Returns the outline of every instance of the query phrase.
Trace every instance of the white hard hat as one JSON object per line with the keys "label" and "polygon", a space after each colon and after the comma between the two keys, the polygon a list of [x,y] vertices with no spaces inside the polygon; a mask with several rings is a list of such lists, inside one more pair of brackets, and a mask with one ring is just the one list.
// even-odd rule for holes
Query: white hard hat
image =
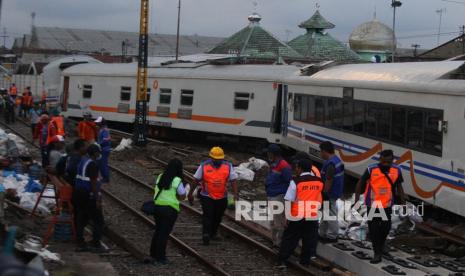
{"label": "white hard hat", "polygon": [[94,121],[96,123],[100,123],[105,119],[101,116],[100,116]]}

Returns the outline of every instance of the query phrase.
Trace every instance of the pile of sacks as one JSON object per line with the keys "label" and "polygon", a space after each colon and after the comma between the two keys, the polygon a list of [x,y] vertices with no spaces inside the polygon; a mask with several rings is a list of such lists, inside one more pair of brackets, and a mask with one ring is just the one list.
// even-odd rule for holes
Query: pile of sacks
{"label": "pile of sacks", "polygon": [[[32,210],[36,203],[40,193],[42,189],[42,185],[38,181],[31,178],[27,175],[20,174],[10,171],[3,171],[0,177],[0,187],[1,185],[9,198],[14,198],[18,201],[20,206],[28,210]],[[55,200],[52,198],[42,198],[37,208],[37,212],[44,215],[48,215],[51,214],[51,210],[55,205]],[[54,197],[54,189],[48,189],[44,192],[44,196]]]}
{"label": "pile of sacks", "polygon": [[264,167],[268,165],[266,161],[253,157],[248,160],[248,162],[242,163],[237,167],[234,168],[236,173],[238,174],[238,180],[242,180],[253,181],[255,176],[255,172],[258,171]]}
{"label": "pile of sacks", "polygon": [[[367,220],[368,222],[367,213],[367,208],[363,203],[358,210],[351,208],[354,198],[350,200],[345,201],[338,199],[337,204],[338,208],[339,236],[347,237],[353,240],[362,241],[367,240],[368,229]],[[391,218],[391,223],[392,225],[390,234],[388,239],[393,239],[400,225],[404,222],[408,220],[411,226],[410,230],[415,229],[415,224],[423,222],[423,218],[419,213],[417,207],[410,203],[406,203],[406,210],[400,211],[401,206],[397,205],[393,205],[393,214]],[[361,196],[361,200],[363,201],[363,196]],[[394,215],[394,213],[398,214],[400,215]]]}
{"label": "pile of sacks", "polygon": [[14,134],[10,133],[8,134],[2,129],[0,129],[0,156],[5,157],[10,157],[15,158],[21,156],[30,156],[30,152],[28,147],[26,145],[25,141]]}

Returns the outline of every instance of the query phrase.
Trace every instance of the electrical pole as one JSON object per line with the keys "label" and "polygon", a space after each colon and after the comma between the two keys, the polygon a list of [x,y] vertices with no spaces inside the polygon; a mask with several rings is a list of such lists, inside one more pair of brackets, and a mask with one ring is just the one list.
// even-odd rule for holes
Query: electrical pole
{"label": "electrical pole", "polygon": [[445,14],[446,10],[445,8],[440,8],[442,9],[436,10],[436,13],[440,14],[439,15],[439,25],[438,30],[437,45],[441,44],[440,43],[440,39],[442,23],[442,16],[444,12]]}
{"label": "electrical pole", "polygon": [[176,61],[178,61],[179,56],[180,38],[180,26],[181,8],[181,0],[179,0],[178,3],[178,15],[177,28],[177,32],[176,49]]}
{"label": "electrical pole", "polygon": [[397,8],[402,6],[402,4],[400,1],[396,0],[392,0],[392,2],[391,6],[393,9],[393,32],[392,51],[392,63],[396,62],[395,61],[396,43],[396,10]]}
{"label": "electrical pole", "polygon": [[6,49],[6,40],[8,37],[7,32],[5,26],[3,29],[3,35],[1,36],[0,37],[4,38],[3,39],[3,48]]}
{"label": "electrical pole", "polygon": [[147,90],[148,68],[148,39],[149,17],[149,0],[141,0],[140,23],[139,46],[137,81],[137,95],[136,104],[135,121],[133,141],[138,146],[144,147],[147,143],[146,131],[147,125]]}
{"label": "electrical pole", "polygon": [[465,25],[462,25],[461,30],[461,34],[462,50],[462,54],[465,54]]}
{"label": "electrical pole", "polygon": [[414,48],[413,55],[416,59],[418,51],[418,47],[419,49],[421,45],[417,44],[412,44],[411,46]]}

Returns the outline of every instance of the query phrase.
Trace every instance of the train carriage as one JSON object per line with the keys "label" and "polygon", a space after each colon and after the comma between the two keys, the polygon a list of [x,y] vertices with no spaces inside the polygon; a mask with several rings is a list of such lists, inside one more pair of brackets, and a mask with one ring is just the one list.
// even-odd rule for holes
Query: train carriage
{"label": "train carriage", "polygon": [[[244,137],[267,138],[275,140],[280,138],[280,132],[274,135],[270,134],[272,108],[276,103],[276,82],[296,73],[296,66],[260,65],[242,65],[218,66],[201,63],[163,64],[159,62],[149,68],[149,87],[148,120],[149,124],[177,129],[191,130]],[[83,110],[89,110],[96,114],[103,115],[111,121],[130,123],[134,122],[135,104],[135,80],[137,69],[135,64],[85,64],[72,67],[63,72],[63,113],[71,117],[81,117]]]}
{"label": "train carriage", "polygon": [[293,95],[293,104],[289,111],[288,134],[283,142],[296,149],[317,153],[319,143],[326,140],[332,141],[338,147],[338,153],[349,171],[360,176],[368,164],[378,160],[378,153],[383,149],[393,149],[396,155],[398,164],[402,167],[405,183],[404,188],[407,194],[465,217],[465,148],[462,141],[465,136],[465,96],[464,63],[455,61],[441,62],[385,64],[364,64],[336,66],[319,72],[309,77],[299,76],[288,80],[288,89]]}

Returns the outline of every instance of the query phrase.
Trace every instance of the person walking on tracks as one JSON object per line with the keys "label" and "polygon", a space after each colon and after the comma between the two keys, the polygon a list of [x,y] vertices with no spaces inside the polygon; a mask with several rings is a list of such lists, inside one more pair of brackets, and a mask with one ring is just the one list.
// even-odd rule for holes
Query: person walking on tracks
{"label": "person walking on tracks", "polygon": [[111,140],[110,131],[104,118],[100,116],[95,121],[96,125],[97,123],[98,135],[97,142],[101,149],[102,153],[101,158],[99,161],[100,172],[102,177],[102,183],[109,183],[110,179],[109,161],[109,157],[112,149],[111,144]]}
{"label": "person walking on tracks", "polygon": [[380,162],[369,166],[356,186],[355,195],[355,205],[358,203],[362,189],[365,185],[365,203],[367,207],[369,235],[372,242],[374,257],[370,262],[374,264],[381,262],[384,249],[385,242],[391,228],[391,221],[392,207],[395,198],[399,198],[401,204],[405,204],[405,198],[402,186],[403,180],[401,168],[393,163],[394,155],[392,150],[385,150],[380,153]]}
{"label": "person walking on tracks", "polygon": [[5,122],[6,124],[15,123],[15,99],[10,95],[5,95],[4,100],[4,114]]}
{"label": "person walking on tracks", "polygon": [[46,113],[40,116],[40,118],[39,123],[36,125],[35,130],[33,137],[33,143],[37,140],[39,140],[39,144],[41,153],[42,163],[42,167],[45,168],[48,166],[49,162],[49,158],[48,137],[48,131],[49,117]]}
{"label": "person walking on tracks", "polygon": [[101,153],[100,148],[96,145],[90,145],[87,150],[87,155],[83,157],[78,166],[78,171],[75,182],[74,191],[74,201],[76,212],[76,230],[78,246],[77,251],[85,251],[89,250],[88,246],[84,239],[84,230],[90,220],[92,221],[93,231],[93,239],[90,244],[90,250],[91,251],[98,253],[106,252],[107,250],[102,246],[101,241],[104,224],[104,219],[102,210],[101,185],[99,178],[99,169],[96,160],[100,158]]}
{"label": "person walking on tracks", "polygon": [[32,135],[34,136],[35,129],[40,120],[41,112],[37,103],[35,103],[33,107],[33,108],[30,109],[29,114],[30,121],[31,125]]}
{"label": "person walking on tracks", "polygon": [[339,230],[337,200],[343,196],[344,186],[344,164],[340,158],[335,153],[334,145],[331,142],[327,141],[320,144],[320,156],[324,161],[321,172],[321,177],[324,183],[324,191],[323,195],[325,204],[323,205],[329,209],[324,211],[323,215],[327,214],[331,217],[324,216],[321,222],[319,230],[320,237],[320,241],[325,242],[337,242],[338,234]]}
{"label": "person walking on tracks", "polygon": [[166,248],[170,233],[171,233],[180,210],[180,201],[185,199],[186,193],[185,186],[182,182],[183,172],[183,163],[178,159],[172,159],[168,164],[164,172],[158,176],[155,184],[154,195],[154,214],[156,226],[155,227],[155,231],[151,242],[150,253],[153,262],[165,265],[168,261],[166,257]]}
{"label": "person walking on tracks", "polygon": [[210,159],[202,163],[197,170],[194,177],[196,181],[193,185],[189,192],[188,198],[192,205],[194,199],[193,192],[198,185],[201,185],[200,198],[203,212],[202,221],[203,227],[202,234],[203,244],[208,246],[211,239],[218,239],[217,231],[228,204],[227,186],[230,182],[232,187],[235,202],[238,200],[238,193],[236,181],[238,177],[231,163],[224,160],[225,156],[223,149],[219,147],[213,147],[210,151],[209,155]]}
{"label": "person walking on tracks", "polygon": [[97,137],[97,126],[95,122],[91,120],[92,118],[92,114],[88,111],[87,111],[83,113],[83,120],[79,122],[78,127],[78,133],[80,138],[86,141],[90,144],[94,143],[96,141]]}
{"label": "person walking on tracks", "polygon": [[[274,205],[269,205],[272,203],[284,204],[284,196],[287,190],[292,177],[292,167],[282,158],[281,149],[277,144],[270,144],[267,149],[268,158],[271,164],[270,166],[270,170],[266,178],[265,185],[270,212]],[[286,224],[286,220],[284,212],[272,215],[270,222],[273,246],[279,248],[283,232]]]}
{"label": "person walking on tracks", "polygon": [[324,184],[320,177],[316,176],[312,172],[312,162],[307,159],[302,159],[297,162],[296,169],[297,177],[291,182],[284,198],[291,203],[286,205],[286,208],[290,206],[290,212],[285,212],[291,216],[288,219],[288,223],[283,235],[279,252],[277,268],[282,269],[286,268],[286,262],[292,254],[297,246],[300,240],[302,240],[302,248],[300,258],[300,264],[307,267],[312,259],[313,261],[316,257],[316,251],[318,240],[318,228],[319,212],[322,202],[322,193]]}

